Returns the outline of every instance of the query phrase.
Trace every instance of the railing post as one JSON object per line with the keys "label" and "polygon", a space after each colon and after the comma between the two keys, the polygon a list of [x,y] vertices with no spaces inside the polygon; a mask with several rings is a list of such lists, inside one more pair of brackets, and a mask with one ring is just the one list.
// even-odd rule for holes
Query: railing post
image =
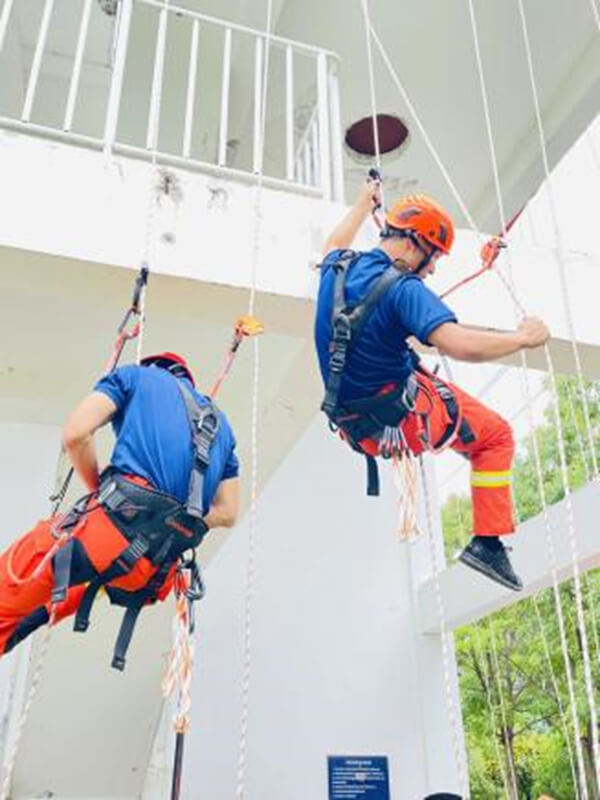
{"label": "railing post", "polygon": [[154,151],[157,149],[160,123],[160,113],[166,41],[168,5],[164,5],[160,12],[157,35],[155,57],[152,82],[150,107],[148,121],[146,143],[146,149]]}
{"label": "railing post", "polygon": [[0,52],[2,51],[3,47],[8,24],[9,19],[13,4],[13,0],[5,0],[5,1],[0,18]]}
{"label": "railing post", "polygon": [[330,118],[332,157],[333,191],[333,198],[336,202],[345,203],[345,198],[343,156],[343,147],[342,149],[343,135],[340,107],[339,80],[337,74],[334,70],[336,66],[332,65],[328,77],[329,86]]}
{"label": "railing post", "polygon": [[263,150],[264,148],[262,124],[263,70],[263,42],[262,37],[258,36],[255,42],[254,96],[253,140],[253,172],[258,175],[262,169]]}
{"label": "railing post", "polygon": [[23,122],[28,122],[30,118],[44,50],[54,3],[54,0],[45,0],[44,8],[33,59],[23,108],[21,117]]}
{"label": "railing post", "polygon": [[230,82],[232,29],[227,27],[225,31],[222,81],[220,127],[219,132],[218,162],[218,166],[223,167],[227,166],[226,162],[227,158],[227,137],[229,96]]}
{"label": "railing post", "polygon": [[89,23],[92,0],[85,0],[81,18],[80,26],[72,74],[63,125],[63,129],[67,132],[71,130],[80,77],[83,56]]}
{"label": "railing post", "polygon": [[315,181],[316,176],[313,175],[312,167],[311,148],[310,140],[307,135],[305,139],[303,148],[304,170],[307,184],[312,185],[317,183],[318,177]]}
{"label": "railing post", "polygon": [[319,153],[320,175],[319,183],[325,200],[331,200],[330,161],[329,130],[329,117],[327,77],[327,61],[326,54],[322,52],[317,55],[317,88],[319,131]]}
{"label": "railing post", "polygon": [[193,127],[195,94],[197,75],[198,50],[199,32],[199,22],[194,18],[193,22],[188,73],[188,82],[186,104],[186,110],[184,130],[183,150],[182,153],[185,158],[189,158],[191,151],[191,143]]}
{"label": "railing post", "polygon": [[313,164],[313,170],[314,184],[316,185],[319,178],[321,167],[319,155],[318,123],[316,119],[314,119],[311,125],[310,131],[311,139],[311,149]]}
{"label": "railing post", "polygon": [[286,114],[285,118],[286,122],[286,177],[288,181],[294,181],[294,99],[293,94],[294,90],[293,75],[293,51],[291,45],[287,45],[286,50]]}
{"label": "railing post", "polygon": [[104,150],[106,154],[110,154],[115,142],[122,88],[131,19],[133,7],[133,0],[121,0],[122,6],[115,50],[115,59],[108,103],[104,134]]}

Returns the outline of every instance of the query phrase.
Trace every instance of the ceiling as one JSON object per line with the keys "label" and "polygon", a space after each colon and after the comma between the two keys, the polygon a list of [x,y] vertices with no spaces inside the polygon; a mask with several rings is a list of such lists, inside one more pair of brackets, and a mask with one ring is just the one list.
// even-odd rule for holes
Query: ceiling
{"label": "ceiling", "polygon": [[[438,154],[479,227],[493,231],[499,228],[489,149],[467,0],[423,0],[413,5],[370,0],[372,23]],[[589,0],[523,0],[551,166],[556,163],[595,116],[600,105],[600,37]],[[509,219],[532,196],[543,176],[518,0],[473,0],[504,202]],[[273,29],[276,34],[332,50],[340,55],[341,109],[343,128],[371,112],[361,0],[277,0],[273,5]],[[388,193],[418,190],[437,196],[455,215],[459,226],[466,222],[378,51],[374,46],[377,110],[401,116],[410,130],[409,140],[398,156],[383,161]],[[119,135],[123,141],[132,142],[145,134],[157,20],[157,10],[138,4],[134,20]],[[109,83],[113,18],[106,17],[95,3],[84,75],[88,90],[77,106],[76,124],[83,133],[98,134]],[[221,80],[223,29],[201,26],[201,62],[199,74],[198,123],[193,139],[196,156],[214,159]],[[235,143],[234,166],[250,167],[253,111],[253,44],[235,33],[229,137]],[[53,97],[51,80],[66,82],[65,54],[73,50],[77,30],[81,0],[56,5],[37,112],[44,120],[59,116],[64,105]],[[190,34],[183,18],[173,15],[169,24],[161,148],[180,148],[181,135],[170,130],[182,114]],[[272,50],[266,144],[266,164],[276,173],[283,163],[283,60],[276,48]],[[245,0],[181,0],[180,6],[264,30],[268,3]],[[28,73],[43,3],[39,0],[25,0],[17,5],[23,76]],[[314,88],[313,64],[297,69],[296,109],[306,105]],[[347,195],[351,200],[369,165],[344,154]]]}

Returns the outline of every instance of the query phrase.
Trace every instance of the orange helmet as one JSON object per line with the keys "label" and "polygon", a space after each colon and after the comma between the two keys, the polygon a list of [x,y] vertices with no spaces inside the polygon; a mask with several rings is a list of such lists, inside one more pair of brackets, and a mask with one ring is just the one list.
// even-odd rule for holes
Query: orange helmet
{"label": "orange helmet", "polygon": [[398,200],[386,214],[386,221],[393,235],[394,230],[412,232],[422,237],[445,254],[449,253],[454,240],[454,227],[451,219],[447,212],[433,200],[424,195],[410,195]]}

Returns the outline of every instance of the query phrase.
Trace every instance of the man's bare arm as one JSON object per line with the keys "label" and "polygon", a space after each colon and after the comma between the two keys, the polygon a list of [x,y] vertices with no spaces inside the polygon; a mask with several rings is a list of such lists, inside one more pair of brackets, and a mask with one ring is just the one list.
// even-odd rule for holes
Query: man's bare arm
{"label": "man's bare arm", "polygon": [[336,249],[346,249],[350,248],[362,224],[373,209],[374,205],[381,202],[380,181],[369,180],[362,189],[355,204],[328,236],[323,247],[323,256]]}
{"label": "man's bare arm", "polygon": [[451,322],[440,325],[429,337],[429,343],[441,352],[455,359],[475,363],[495,360],[515,353],[522,349],[538,347],[548,340],[550,334],[545,324],[539,319],[531,317],[523,320],[516,331],[501,332],[469,327]]}
{"label": "man's bare arm", "polygon": [[96,453],[93,436],[96,431],[110,420],[116,411],[116,405],[108,396],[100,392],[92,392],[70,413],[62,431],[62,443],[75,470],[89,489],[93,491],[99,486],[99,473]]}
{"label": "man's bare arm", "polygon": [[205,515],[204,520],[209,528],[222,527],[232,527],[236,521],[239,509],[240,483],[240,479],[236,477],[224,480],[220,483],[212,504],[207,514]]}

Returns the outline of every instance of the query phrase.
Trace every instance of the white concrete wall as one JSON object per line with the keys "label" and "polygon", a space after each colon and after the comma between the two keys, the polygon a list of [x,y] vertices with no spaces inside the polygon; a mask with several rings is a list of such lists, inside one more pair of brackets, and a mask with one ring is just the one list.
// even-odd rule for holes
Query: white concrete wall
{"label": "white concrete wall", "polygon": [[[164,198],[151,224],[149,210],[157,177],[156,169],[147,163],[127,158],[106,159],[103,153],[0,130],[0,170],[11,189],[0,214],[0,245],[118,266],[137,267],[144,256],[149,257],[153,271],[241,288],[251,285],[256,236],[255,185],[218,179],[203,174],[176,172],[183,197],[178,205]],[[309,267],[319,255],[324,236],[344,211],[341,206],[265,187],[262,193],[260,229],[256,277],[258,290],[303,298],[314,292],[316,278]],[[171,234],[174,244],[164,242],[164,234]],[[147,249],[146,230],[151,230]]]}
{"label": "white concrete wall", "polygon": [[[0,534],[0,551],[4,550],[15,538],[31,528],[39,519],[48,515],[50,506],[48,498],[54,488],[54,477],[59,449],[59,428],[51,426],[0,422],[0,506],[3,512],[3,525]],[[11,747],[23,697],[30,642],[0,660],[0,760],[6,757],[6,751]]]}
{"label": "white concrete wall", "polygon": [[[388,755],[393,800],[415,800],[431,792],[458,788],[445,709],[439,638],[416,636],[411,561],[417,572],[427,571],[422,542],[412,545],[399,542],[395,535],[397,495],[386,468],[382,470],[382,498],[366,497],[364,462],[327,432],[324,419],[317,419],[299,441],[258,500],[256,581],[252,615],[252,658],[245,799],[250,800],[324,800],[327,796],[327,755]],[[207,594],[199,609],[191,731],[187,735],[183,797],[228,800],[235,795],[241,707],[244,587],[248,531],[247,517],[206,570]],[[144,798],[148,800],[165,796],[173,752],[165,729],[166,719],[159,734]]]}

